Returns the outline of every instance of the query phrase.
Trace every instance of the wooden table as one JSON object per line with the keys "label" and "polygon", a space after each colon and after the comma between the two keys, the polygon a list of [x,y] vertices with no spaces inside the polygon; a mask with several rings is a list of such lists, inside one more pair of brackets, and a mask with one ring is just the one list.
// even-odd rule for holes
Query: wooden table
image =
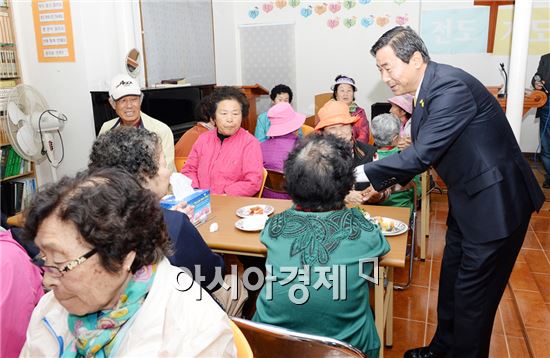
{"label": "wooden table", "polygon": [[[238,197],[211,195],[211,202],[212,212],[206,222],[198,226],[198,230],[208,245],[216,252],[265,257],[267,252],[266,247],[259,241],[259,232],[245,232],[235,228],[235,223],[239,218],[235,213],[238,208],[249,205],[262,204],[272,205],[275,209],[275,213],[279,213],[291,207],[293,202],[286,200],[269,199],[249,197]],[[392,250],[379,261],[379,284],[375,286],[375,323],[381,342],[380,357],[383,357],[383,345],[392,345],[393,321],[393,270],[396,266],[401,268],[405,266],[407,243],[407,233],[396,236],[386,237]],[[383,216],[393,218],[408,223],[410,215],[410,209],[404,208],[381,206],[373,206],[363,205],[362,207],[373,216]],[[217,222],[219,228],[217,232],[209,232],[210,224]],[[386,289],[383,283],[384,277],[388,280]]]}

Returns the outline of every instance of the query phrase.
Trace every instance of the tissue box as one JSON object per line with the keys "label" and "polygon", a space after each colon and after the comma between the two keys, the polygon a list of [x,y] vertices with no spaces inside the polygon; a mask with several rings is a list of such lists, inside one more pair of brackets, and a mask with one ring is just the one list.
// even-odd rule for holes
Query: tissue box
{"label": "tissue box", "polygon": [[206,221],[208,215],[211,211],[210,190],[205,190],[199,189],[190,195],[179,201],[172,195],[168,195],[162,198],[160,203],[161,207],[170,209],[172,207],[182,201],[186,201],[188,205],[194,205],[194,211],[193,215],[190,219],[191,222],[196,225],[202,223]]}

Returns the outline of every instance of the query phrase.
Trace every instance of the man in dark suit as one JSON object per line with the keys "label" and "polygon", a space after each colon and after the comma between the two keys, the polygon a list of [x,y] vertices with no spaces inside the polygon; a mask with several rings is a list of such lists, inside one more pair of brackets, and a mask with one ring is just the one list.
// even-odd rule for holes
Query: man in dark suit
{"label": "man in dark suit", "polygon": [[[542,162],[544,168],[546,172],[545,179],[543,185],[544,188],[550,188],[550,122],[548,121],[550,112],[550,100],[543,106],[537,109],[536,116],[539,120],[540,145]],[[537,90],[543,90],[548,96],[550,87],[550,53],[541,56],[537,70],[531,81],[533,87]]]}
{"label": "man in dark suit", "polygon": [[377,191],[398,183],[405,183],[432,165],[448,186],[449,212],[447,222],[446,244],[441,267],[438,304],[438,327],[430,346],[408,350],[404,357],[487,357],[495,313],[524,238],[532,212],[541,208],[544,198],[531,170],[524,158],[505,115],[497,101],[477,79],[460,69],[431,61],[423,40],[410,27],[395,27],[384,34],[371,49],[384,82],[390,87],[395,96],[409,93],[415,95],[415,105],[412,117],[412,145],[400,153],[356,168],[357,181],[369,181]]}

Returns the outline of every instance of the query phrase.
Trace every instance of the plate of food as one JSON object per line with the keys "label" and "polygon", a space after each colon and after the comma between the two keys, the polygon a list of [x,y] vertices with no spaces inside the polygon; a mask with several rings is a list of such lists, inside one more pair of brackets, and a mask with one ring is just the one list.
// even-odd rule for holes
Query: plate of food
{"label": "plate of food", "polygon": [[386,236],[395,236],[404,233],[408,230],[408,226],[404,223],[398,220],[393,219],[379,216],[375,216],[370,219],[378,225],[380,229],[382,234]]}
{"label": "plate of food", "polygon": [[235,223],[235,227],[240,230],[247,231],[262,231],[265,226],[266,220],[267,222],[268,216],[263,214],[261,215],[254,215],[250,216],[240,219]]}
{"label": "plate of food", "polygon": [[250,205],[242,207],[236,210],[236,215],[242,218],[245,218],[250,216],[259,215],[267,215],[267,216],[273,213],[274,211],[274,207],[270,205],[258,204],[256,205]]}

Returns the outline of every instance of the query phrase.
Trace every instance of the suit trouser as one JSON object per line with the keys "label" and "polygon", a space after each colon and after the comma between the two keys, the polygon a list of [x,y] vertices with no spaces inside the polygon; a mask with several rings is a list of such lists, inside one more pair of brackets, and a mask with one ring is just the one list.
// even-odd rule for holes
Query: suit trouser
{"label": "suit trouser", "polygon": [[448,226],[440,276],[438,303],[438,324],[436,333],[430,345],[433,351],[452,357],[487,357],[489,353],[489,348],[494,318],[496,311],[520,249],[522,245],[531,215],[529,214],[515,230],[511,235],[505,238],[488,242],[475,242],[462,235],[455,220],[450,216],[448,220]]}
{"label": "suit trouser", "polygon": [[539,123],[540,147],[540,152],[542,163],[546,173],[545,176],[545,180],[550,180],[550,103],[546,103],[543,107],[539,109]]}

